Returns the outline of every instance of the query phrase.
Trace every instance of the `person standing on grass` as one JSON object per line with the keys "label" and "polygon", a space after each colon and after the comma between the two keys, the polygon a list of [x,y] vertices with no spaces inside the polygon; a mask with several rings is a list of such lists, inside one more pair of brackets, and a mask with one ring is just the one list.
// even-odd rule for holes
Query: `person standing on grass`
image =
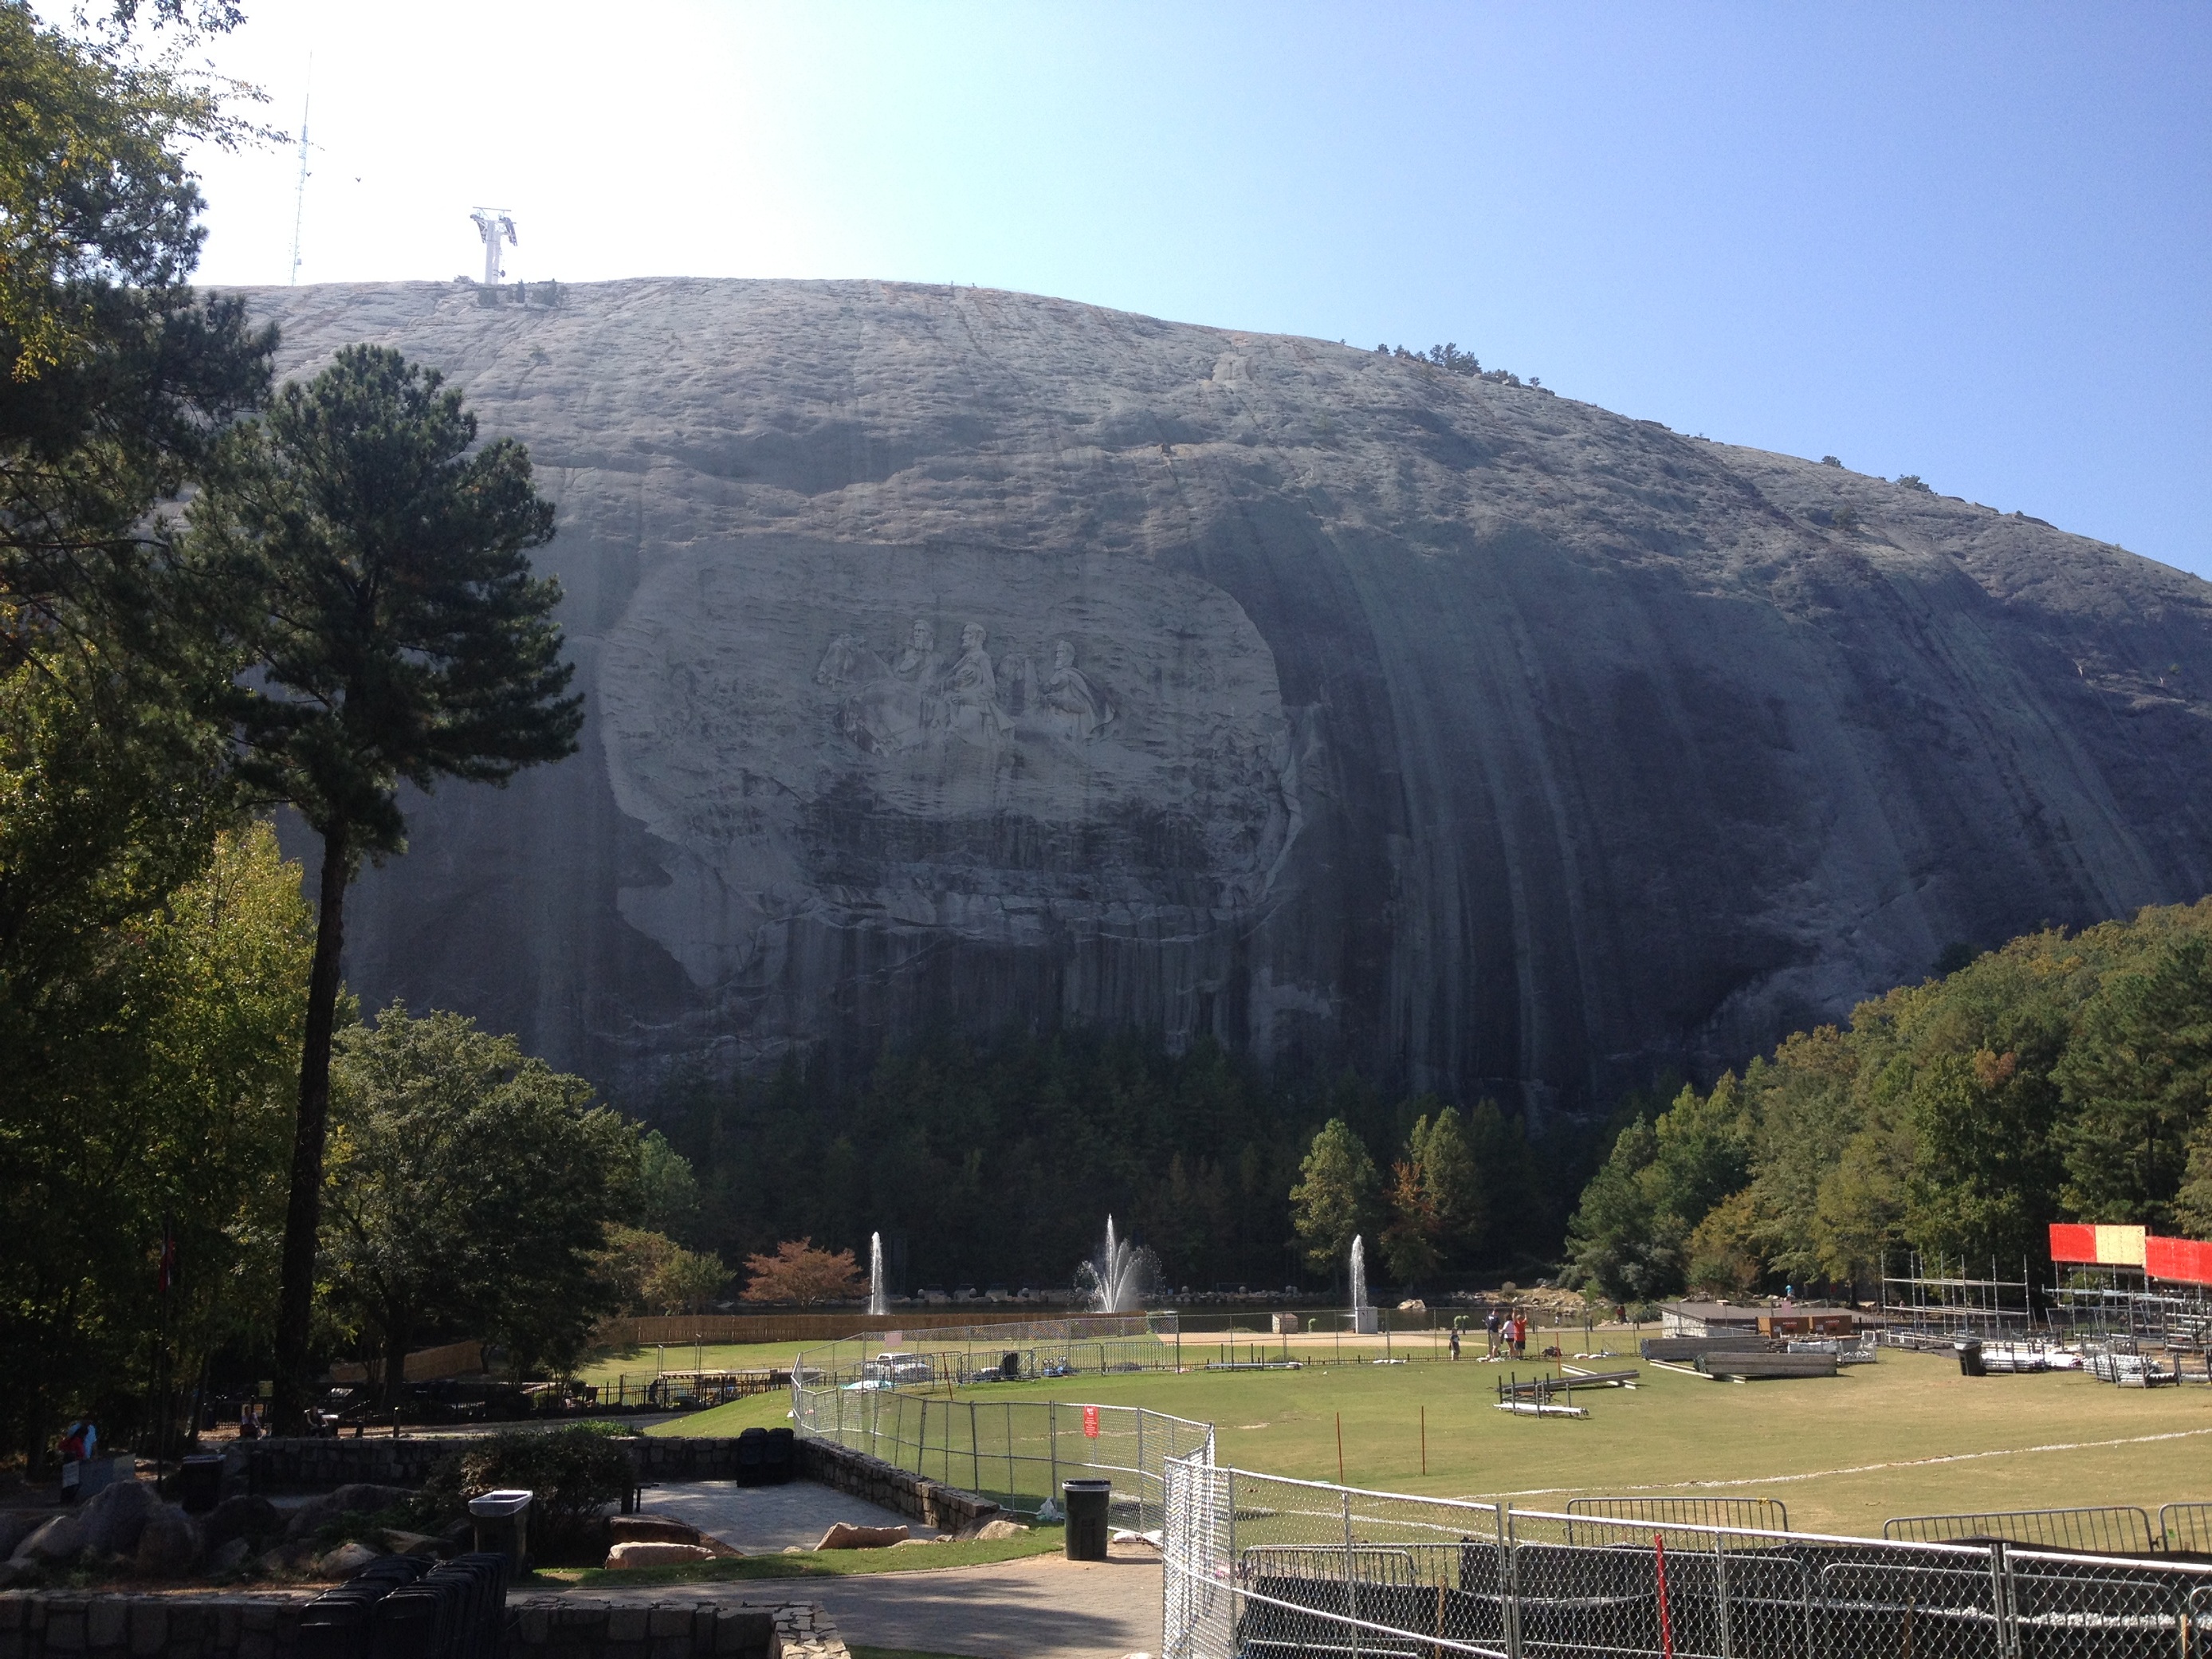
{"label": "person standing on grass", "polygon": [[1511,1317],[1510,1331],[1513,1356],[1517,1360],[1525,1358],[1527,1335],[1527,1322],[1523,1310],[1516,1308]]}
{"label": "person standing on grass", "polygon": [[1486,1310],[1486,1330],[1487,1343],[1487,1358],[1492,1361],[1499,1358],[1501,1320],[1498,1308],[1493,1304]]}
{"label": "person standing on grass", "polygon": [[1461,1357],[1461,1336],[1456,1323],[1449,1332],[1449,1358],[1456,1362]]}

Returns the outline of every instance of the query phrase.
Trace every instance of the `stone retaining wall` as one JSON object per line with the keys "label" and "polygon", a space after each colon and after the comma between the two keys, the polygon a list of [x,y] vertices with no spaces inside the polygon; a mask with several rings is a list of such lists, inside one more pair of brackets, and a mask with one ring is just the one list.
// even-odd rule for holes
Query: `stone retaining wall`
{"label": "stone retaining wall", "polygon": [[[72,1659],[292,1659],[298,1649],[298,1622],[307,1598],[234,1595],[68,1595],[0,1591],[0,1659],[42,1659],[67,1654]],[[680,1589],[665,1600],[645,1604],[544,1596],[509,1602],[504,1652],[516,1659],[674,1659],[675,1656],[714,1655],[735,1659],[777,1659],[783,1654],[834,1659],[844,1650],[820,1609],[805,1604],[766,1607],[682,1598]]]}
{"label": "stone retaining wall", "polygon": [[828,1441],[801,1438],[794,1444],[799,1474],[908,1516],[942,1531],[954,1532],[1001,1514],[1000,1505],[984,1498],[901,1469],[890,1463]]}
{"label": "stone retaining wall", "polygon": [[231,1443],[224,1451],[224,1492],[272,1493],[325,1491],[356,1483],[420,1487],[435,1462],[463,1448],[464,1443],[450,1438],[349,1438],[304,1437]]}

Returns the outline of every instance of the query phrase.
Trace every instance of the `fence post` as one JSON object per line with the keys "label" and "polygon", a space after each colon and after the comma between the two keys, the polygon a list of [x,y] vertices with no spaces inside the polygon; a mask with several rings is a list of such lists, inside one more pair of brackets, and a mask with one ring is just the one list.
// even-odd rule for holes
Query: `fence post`
{"label": "fence post", "polygon": [[1344,1576],[1351,1659],[1358,1659],[1359,1650],[1358,1608],[1355,1571],[1351,1492],[1346,1490],[1341,1493],[1345,1554]]}
{"label": "fence post", "polygon": [[2019,1636],[2011,1593],[2010,1570],[2005,1540],[1995,1538],[1990,1544],[1993,1608],[1996,1617],[1998,1652],[2002,1659],[2019,1659]]}
{"label": "fence post", "polygon": [[978,1425],[977,1403],[970,1401],[971,1441],[971,1487],[980,1497],[981,1489],[980,1477],[980,1437]]}
{"label": "fence post", "polygon": [[1517,1552],[1513,1534],[1510,1504],[1500,1499],[1496,1509],[1498,1556],[1497,1572],[1502,1624],[1507,1659],[1522,1659]]}
{"label": "fence post", "polygon": [[1145,1530],[1146,1511],[1146,1485],[1149,1472],[1145,1455],[1145,1408],[1138,1407],[1136,1419],[1137,1451],[1136,1464],[1139,1473],[1139,1530]]}
{"label": "fence post", "polygon": [[1013,1402],[1010,1400],[1006,1403],[1006,1437],[1008,1482],[1007,1486],[1008,1508],[1012,1509],[1012,1501],[1017,1493],[1017,1481],[1015,1462]]}
{"label": "fence post", "polygon": [[1060,1478],[1058,1473],[1056,1413],[1057,1402],[1048,1401],[1048,1431],[1049,1465],[1049,1487],[1048,1497],[1058,1510],[1058,1498],[1061,1495]]}
{"label": "fence post", "polygon": [[1725,1534],[1717,1529],[1713,1535],[1716,1556],[1716,1581],[1719,1647],[1719,1659],[1733,1659],[1729,1593],[1726,1562]]}

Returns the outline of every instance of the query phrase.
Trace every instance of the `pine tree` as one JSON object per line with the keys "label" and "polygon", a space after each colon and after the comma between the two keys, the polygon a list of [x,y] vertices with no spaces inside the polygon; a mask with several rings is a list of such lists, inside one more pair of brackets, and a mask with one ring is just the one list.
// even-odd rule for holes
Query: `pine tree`
{"label": "pine tree", "polygon": [[292,804],[323,841],[318,912],[284,1245],[276,1362],[279,1425],[301,1422],[345,892],[364,855],[378,860],[405,850],[399,784],[430,790],[443,777],[503,784],[520,769],[572,753],[581,717],[552,614],[559,586],[532,576],[526,551],[551,538],[554,507],[535,492],[527,451],[509,440],[473,452],[477,423],[438,375],[386,348],[349,346],[311,384],[284,386],[264,420],[243,432],[230,464],[193,509],[195,541],[215,586],[247,599],[234,621],[259,674],[239,693],[240,775],[268,799]]}

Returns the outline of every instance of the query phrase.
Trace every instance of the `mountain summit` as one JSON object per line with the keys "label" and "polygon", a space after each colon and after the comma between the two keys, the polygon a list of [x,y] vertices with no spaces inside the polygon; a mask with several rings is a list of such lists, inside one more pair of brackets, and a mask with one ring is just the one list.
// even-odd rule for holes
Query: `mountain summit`
{"label": "mountain summit", "polygon": [[538,562],[565,584],[564,623],[590,702],[582,753],[501,791],[453,787],[412,805],[413,853],[360,888],[347,975],[366,999],[457,1008],[605,1083],[642,1082],[680,1058],[757,1069],[795,1047],[854,1060],[935,1031],[1132,1025],[1310,1068],[1352,1065],[1390,1085],[1542,1109],[1599,1104],[1667,1064],[1711,1072],[1933,965],[1944,949],[2212,890],[2212,586],[2106,544],[1844,468],[1688,438],[1539,389],[1333,343],[1179,325],[1026,295],[874,283],[635,281],[559,289],[558,304],[488,305],[472,287],[395,283],[252,291],[292,373],[367,339],[444,369],[492,434],[527,442],[562,526]]}

